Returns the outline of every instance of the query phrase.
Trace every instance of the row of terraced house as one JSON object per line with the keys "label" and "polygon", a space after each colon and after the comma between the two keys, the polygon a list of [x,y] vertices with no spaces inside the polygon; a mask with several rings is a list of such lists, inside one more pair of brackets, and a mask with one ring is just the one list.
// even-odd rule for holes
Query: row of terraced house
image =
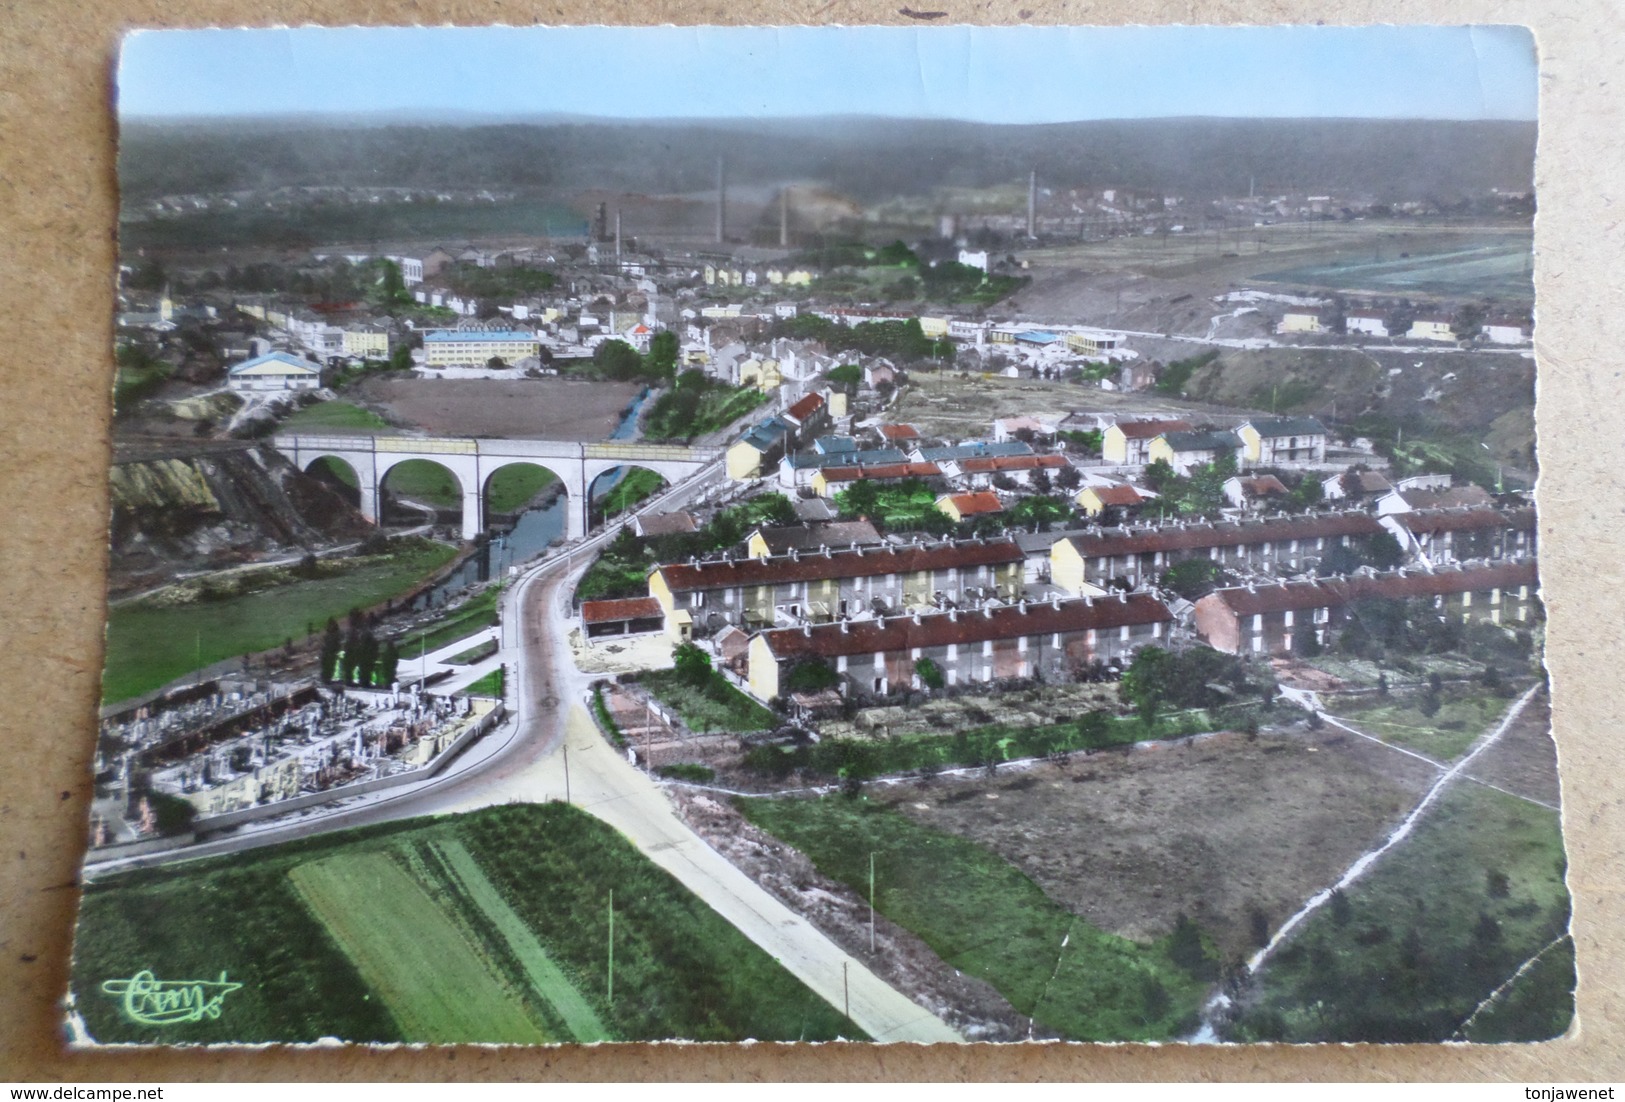
{"label": "row of terraced house", "polygon": [[[799,663],[816,659],[834,668],[844,692],[880,695],[919,684],[918,664],[928,658],[949,685],[1027,678],[1065,679],[1094,663],[1125,664],[1143,645],[1168,645],[1177,633],[1235,653],[1290,654],[1306,622],[1321,641],[1357,598],[1430,598],[1438,615],[1517,627],[1535,619],[1534,512],[1526,508],[1429,509],[1379,518],[1366,513],[1338,512],[1237,522],[1181,524],[983,539],[900,542],[886,540],[865,523],[752,533],[748,556],[658,565],[649,575],[649,597],[619,602],[585,602],[582,612],[589,634],[663,628],[672,642],[743,640],[732,652],[750,690],[764,701],[780,696],[784,676]],[[1201,598],[1185,629],[1154,584],[1167,567],[1189,558],[1205,559],[1249,580]],[[1308,581],[1332,547],[1352,545],[1385,532],[1397,535],[1414,566],[1382,574],[1365,567],[1355,574]],[[1048,578],[1026,569],[1048,540]]]}

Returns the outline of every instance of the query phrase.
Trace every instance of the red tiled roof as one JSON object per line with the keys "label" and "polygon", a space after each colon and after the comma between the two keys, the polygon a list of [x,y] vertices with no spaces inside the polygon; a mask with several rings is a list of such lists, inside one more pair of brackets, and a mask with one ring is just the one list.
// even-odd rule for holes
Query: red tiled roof
{"label": "red tiled roof", "polygon": [[1124,484],[1101,487],[1092,487],[1096,499],[1104,506],[1129,506],[1139,504],[1147,499],[1132,486]]}
{"label": "red tiled roof", "polygon": [[1187,421],[1176,419],[1119,422],[1114,426],[1128,439],[1152,439],[1166,432],[1183,431],[1193,431],[1194,426]]}
{"label": "red tiled roof", "polygon": [[1127,594],[1122,598],[1085,598],[1058,602],[995,607],[952,614],[934,613],[916,618],[909,615],[872,620],[846,621],[844,631],[841,624],[820,625],[809,629],[780,629],[763,633],[770,651],[780,660],[805,656],[832,657],[888,652],[1025,637],[1171,622],[1173,616],[1164,604],[1148,594]]}
{"label": "red tiled roof", "polygon": [[1393,518],[1403,527],[1412,533],[1435,533],[1449,531],[1476,530],[1501,528],[1531,530],[1535,529],[1535,513],[1533,508],[1523,507],[1503,511],[1487,508],[1478,508],[1461,510],[1423,511],[1393,514]]}
{"label": "red tiled roof", "polygon": [[959,460],[958,465],[961,473],[981,473],[1041,469],[1058,469],[1069,465],[1064,456],[1053,454],[1031,455],[986,457],[976,457]]}
{"label": "red tiled roof", "polygon": [[1508,588],[1538,583],[1536,566],[1532,559],[1471,566],[1430,572],[1415,569],[1376,576],[1357,575],[1341,578],[1258,586],[1251,590],[1241,587],[1217,590],[1197,602],[1222,603],[1238,616],[1340,606],[1367,596],[1399,599]]}
{"label": "red tiled roof", "polygon": [[884,439],[895,441],[919,439],[920,435],[918,431],[914,426],[906,424],[882,424],[879,428],[879,432]]}
{"label": "red tiled roof", "polygon": [[1284,484],[1272,474],[1254,477],[1245,477],[1240,480],[1244,492],[1253,495],[1276,494],[1283,494],[1288,492]]}
{"label": "red tiled roof", "polygon": [[951,541],[934,544],[890,545],[880,549],[836,550],[791,558],[786,556],[683,564],[664,564],[656,568],[673,592],[854,577],[872,577],[906,573],[1024,562],[1024,554],[1012,539]]}
{"label": "red tiled roof", "polygon": [[646,618],[662,618],[663,612],[658,599],[651,597],[610,600],[584,601],[581,606],[583,620],[588,624]]}
{"label": "red tiled roof", "polygon": [[841,482],[865,479],[898,479],[914,477],[922,478],[937,477],[942,474],[940,467],[934,462],[884,464],[867,466],[862,465],[825,468],[821,473],[825,482]]}
{"label": "red tiled roof", "polygon": [[807,395],[789,407],[785,412],[785,416],[800,422],[804,422],[824,406],[825,401],[821,394],[815,392]]}
{"label": "red tiled roof", "polygon": [[1199,549],[1218,546],[1233,546],[1270,541],[1376,534],[1384,530],[1372,515],[1361,512],[1347,512],[1264,518],[1243,521],[1156,527],[1137,530],[1102,528],[1099,532],[1068,538],[1082,556],[1116,555]]}
{"label": "red tiled roof", "polygon": [[701,525],[693,514],[681,511],[668,513],[647,515],[638,518],[638,525],[645,535],[660,535],[696,532]]}
{"label": "red tiled roof", "polygon": [[951,495],[945,495],[961,516],[986,515],[1003,511],[1003,506],[996,494],[988,491]]}

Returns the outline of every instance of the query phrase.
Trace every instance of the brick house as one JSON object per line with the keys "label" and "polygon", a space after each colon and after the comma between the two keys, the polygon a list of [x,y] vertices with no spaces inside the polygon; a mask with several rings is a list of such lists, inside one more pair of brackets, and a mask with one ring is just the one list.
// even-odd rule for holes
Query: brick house
{"label": "brick house", "polygon": [[831,664],[846,694],[883,696],[901,688],[920,688],[919,663],[926,658],[936,665],[947,685],[1038,677],[1062,681],[1095,661],[1126,662],[1138,648],[1164,641],[1174,616],[1162,602],[1145,594],[1121,594],[1116,597],[1061,600],[879,618],[761,632],[752,639],[749,652],[749,688],[763,701],[780,696],[782,677],[799,662],[814,658]]}

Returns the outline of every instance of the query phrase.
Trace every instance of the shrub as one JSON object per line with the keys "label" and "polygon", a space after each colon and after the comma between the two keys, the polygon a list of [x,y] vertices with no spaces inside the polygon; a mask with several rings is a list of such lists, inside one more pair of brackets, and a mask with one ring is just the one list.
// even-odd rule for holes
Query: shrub
{"label": "shrub", "polygon": [[660,776],[699,783],[708,783],[714,780],[716,775],[712,768],[698,763],[676,763],[669,765],[661,766],[656,771]]}

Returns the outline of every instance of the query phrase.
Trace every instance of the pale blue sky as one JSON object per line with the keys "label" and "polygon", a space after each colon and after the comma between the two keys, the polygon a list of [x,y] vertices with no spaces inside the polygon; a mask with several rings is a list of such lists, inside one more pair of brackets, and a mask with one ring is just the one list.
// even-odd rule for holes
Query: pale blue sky
{"label": "pale blue sky", "polygon": [[1467,119],[1534,119],[1536,111],[1536,55],[1531,33],[1520,27],[1095,27],[846,27],[304,28],[136,32],[125,39],[119,74],[119,105],[122,116],[255,116],[303,113],[439,112],[517,115],[552,113],[625,118],[877,115],[1021,123],[1166,116],[1399,117]]}

